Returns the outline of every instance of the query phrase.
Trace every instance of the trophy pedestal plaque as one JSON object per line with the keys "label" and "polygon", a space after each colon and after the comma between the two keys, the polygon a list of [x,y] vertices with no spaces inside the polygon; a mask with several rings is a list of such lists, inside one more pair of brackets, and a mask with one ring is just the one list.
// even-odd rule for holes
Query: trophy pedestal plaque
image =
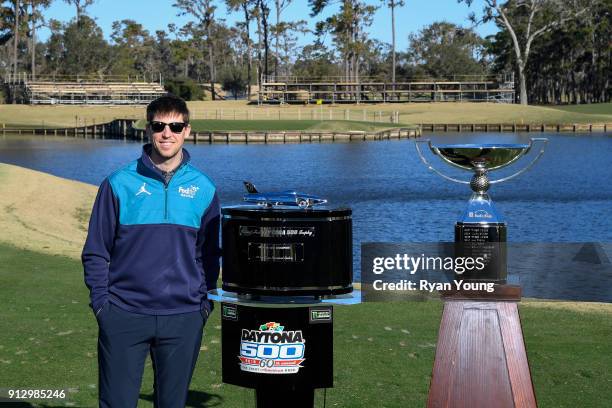
{"label": "trophy pedestal plaque", "polygon": [[472,281],[480,281],[491,282],[502,284],[506,283],[507,273],[507,263],[506,240],[507,230],[506,223],[502,222],[497,222],[484,224],[474,223],[457,222],[455,225],[455,241],[458,245],[456,247],[456,256],[461,257],[470,257],[474,258],[483,257],[486,261],[485,269],[464,273],[461,278]]}
{"label": "trophy pedestal plaque", "polygon": [[[333,387],[333,304],[318,302],[313,298],[310,303],[292,304],[290,298],[277,299],[269,297],[258,300],[249,300],[220,290],[211,295],[216,299],[222,299],[221,341],[222,351],[222,382],[255,390],[256,408],[273,408],[287,406],[302,408],[313,408],[315,389]],[[318,320],[313,320],[313,315],[325,317]],[[274,325],[278,327],[269,329],[265,327]],[[307,302],[303,297],[300,301]]]}
{"label": "trophy pedestal plaque", "polygon": [[506,242],[507,228],[506,223],[501,222],[483,225],[472,223],[457,222],[455,225],[455,242]]}
{"label": "trophy pedestal plaque", "polygon": [[532,139],[531,144],[445,145],[433,146],[429,140],[429,147],[433,153],[452,166],[474,172],[470,182],[448,176],[433,168],[427,161],[416,144],[421,159],[429,168],[447,180],[470,185],[473,193],[463,217],[455,226],[455,256],[484,258],[484,268],[469,274],[463,274],[460,279],[493,283],[493,291],[446,291],[441,293],[444,304],[428,401],[428,408],[448,407],[467,408],[525,408],[537,407],[517,306],[521,296],[520,286],[506,284],[507,275],[506,224],[496,210],[487,192],[490,185],[514,178],[531,167],[543,154],[543,148],[529,165],[511,176],[490,182],[487,172],[505,167],[516,161],[530,150],[534,141],[546,142],[546,139]]}

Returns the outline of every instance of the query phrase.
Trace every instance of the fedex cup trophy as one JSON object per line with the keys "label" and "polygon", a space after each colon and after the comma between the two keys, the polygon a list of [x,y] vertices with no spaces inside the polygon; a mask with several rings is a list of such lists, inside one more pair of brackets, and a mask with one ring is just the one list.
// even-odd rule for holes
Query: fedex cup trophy
{"label": "fedex cup trophy", "polygon": [[[471,185],[472,194],[462,218],[455,224],[455,240],[458,252],[464,256],[483,255],[487,261],[486,268],[482,271],[475,271],[462,276],[465,279],[491,281],[503,284],[506,280],[506,254],[505,245],[508,226],[496,209],[488,192],[491,185],[510,180],[525,172],[535,164],[542,155],[548,138],[532,138],[528,144],[445,144],[435,145],[429,140],[417,141],[416,146],[418,154],[425,165],[443,178],[458,183]],[[422,143],[427,143],[431,152],[453,167],[473,172],[471,180],[467,181],[449,176],[434,168],[427,160],[419,146]],[[489,172],[503,168],[515,162],[528,153],[537,142],[541,143],[541,150],[528,165],[510,176],[495,180],[489,180]]]}
{"label": "fedex cup trophy", "polygon": [[[461,256],[486,256],[486,268],[474,276],[462,276],[461,279],[473,279],[495,283],[493,293],[481,291],[451,291],[442,293],[445,304],[440,327],[428,400],[428,408],[454,406],[465,406],[474,408],[511,407],[536,408],[537,404],[522,334],[517,304],[521,295],[519,286],[506,284],[506,224],[496,210],[488,193],[489,186],[514,178],[528,170],[543,154],[547,139],[534,138],[527,144],[447,144],[435,145],[430,141],[417,141],[416,147],[421,160],[432,170],[447,180],[470,185],[473,192],[465,212],[455,227],[456,252],[461,252]],[[432,153],[454,167],[473,172],[471,180],[467,181],[449,176],[435,169],[427,160],[419,147],[420,143],[427,143]],[[537,142],[541,143],[541,149],[528,165],[510,176],[490,181],[488,173],[505,167],[515,162],[528,153]]]}

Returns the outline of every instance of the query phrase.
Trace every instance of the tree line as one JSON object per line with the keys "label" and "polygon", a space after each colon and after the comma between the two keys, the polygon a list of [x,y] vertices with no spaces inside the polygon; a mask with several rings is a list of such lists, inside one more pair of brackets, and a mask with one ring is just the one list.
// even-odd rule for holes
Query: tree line
{"label": "tree line", "polygon": [[[612,70],[612,0],[484,0],[482,9],[475,9],[472,0],[456,0],[465,4],[472,23],[464,27],[444,21],[435,22],[410,35],[408,49],[396,50],[395,24],[397,17],[411,12],[404,0],[308,0],[310,16],[316,22],[311,28],[305,19],[294,20],[286,17],[286,9],[295,0],[172,0],[177,16],[190,16],[189,22],[181,26],[170,24],[167,29],[151,32],[135,19],[115,20],[108,40],[88,10],[95,0],[62,0],[75,8],[75,17],[67,22],[45,18],[45,12],[54,0],[0,0],[0,76],[27,72],[31,78],[83,75],[105,77],[112,75],[148,77],[152,82],[161,75],[167,88],[190,99],[202,98],[202,84],[208,84],[213,98],[218,83],[235,96],[251,92],[251,87],[265,80],[279,80],[285,77],[314,78],[333,77],[352,82],[369,80],[400,82],[416,78],[455,79],[471,76],[515,74],[518,102],[543,104],[608,102],[611,97],[610,74]],[[389,26],[392,36],[391,45],[372,37],[367,30],[380,8],[388,8],[391,16]],[[493,21],[500,30],[494,35],[482,39],[474,29],[476,25]],[[37,41],[38,33],[43,26],[51,32],[46,41]],[[315,40],[310,44],[301,44],[298,38],[310,32]],[[222,16],[233,13],[238,21],[230,26]]]}

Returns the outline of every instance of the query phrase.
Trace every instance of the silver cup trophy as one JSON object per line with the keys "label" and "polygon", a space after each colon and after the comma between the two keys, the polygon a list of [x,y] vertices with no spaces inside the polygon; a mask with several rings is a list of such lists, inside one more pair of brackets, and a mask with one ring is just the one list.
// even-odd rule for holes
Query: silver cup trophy
{"label": "silver cup trophy", "polygon": [[[418,140],[415,145],[422,162],[431,170],[445,179],[458,183],[471,185],[472,193],[467,208],[460,220],[455,225],[456,256],[483,256],[487,260],[486,269],[462,276],[467,279],[490,281],[502,284],[506,282],[507,273],[505,244],[507,235],[507,224],[495,208],[488,191],[491,185],[510,180],[522,174],[532,167],[543,155],[548,138],[532,138],[528,144],[432,144],[431,140]],[[428,161],[419,147],[421,143],[426,143],[433,154],[451,166],[474,173],[470,181],[464,180],[449,176],[433,167]],[[541,149],[527,166],[509,176],[494,180],[489,180],[489,172],[503,168],[515,162],[528,153],[536,143],[541,143]]]}

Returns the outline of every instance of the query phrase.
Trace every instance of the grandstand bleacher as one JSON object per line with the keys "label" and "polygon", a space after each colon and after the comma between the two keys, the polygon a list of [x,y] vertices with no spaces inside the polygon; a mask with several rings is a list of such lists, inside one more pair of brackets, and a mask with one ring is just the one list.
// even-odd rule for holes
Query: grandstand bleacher
{"label": "grandstand bleacher", "polygon": [[24,102],[31,104],[69,104],[73,105],[82,104],[147,104],[156,98],[166,93],[163,87],[158,82],[87,82],[77,81],[73,82],[55,81],[26,81],[22,83],[23,88]]}
{"label": "grandstand bleacher", "polygon": [[348,81],[341,77],[315,78],[282,77],[264,78],[258,93],[258,103],[301,103],[382,103],[421,102],[486,102],[493,101],[501,103],[513,103],[515,98],[514,81],[513,75],[497,75],[493,76],[483,75],[481,76],[460,76],[456,79],[416,78],[394,83],[387,81],[383,78],[374,78],[362,77],[358,80]]}

